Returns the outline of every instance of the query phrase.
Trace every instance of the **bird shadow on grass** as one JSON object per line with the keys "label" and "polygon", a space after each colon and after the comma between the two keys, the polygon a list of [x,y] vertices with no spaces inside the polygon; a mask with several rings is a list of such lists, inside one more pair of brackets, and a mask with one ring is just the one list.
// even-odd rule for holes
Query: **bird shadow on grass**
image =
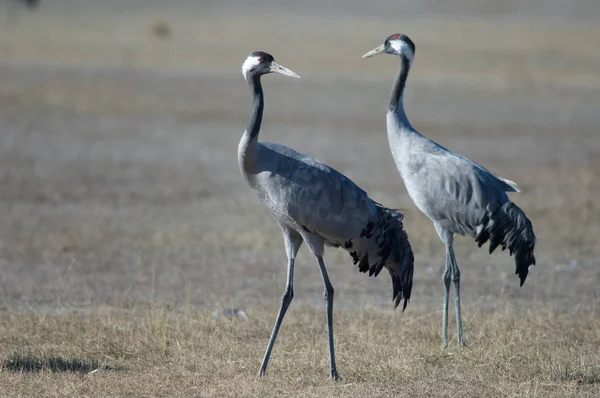
{"label": "bird shadow on grass", "polygon": [[36,357],[28,355],[21,355],[15,354],[2,362],[2,369],[15,372],[40,372],[44,371],[57,372],[88,373],[102,370],[105,371],[125,371],[123,367],[105,364],[93,359],[79,358],[51,357]]}

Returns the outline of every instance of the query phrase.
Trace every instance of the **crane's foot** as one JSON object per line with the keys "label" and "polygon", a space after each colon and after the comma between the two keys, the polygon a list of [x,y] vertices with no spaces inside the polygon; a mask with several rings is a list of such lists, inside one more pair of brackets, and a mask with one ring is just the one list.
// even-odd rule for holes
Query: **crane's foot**
{"label": "crane's foot", "polygon": [[266,369],[261,367],[258,372],[257,376],[262,378],[263,377],[266,375]]}
{"label": "crane's foot", "polygon": [[[459,340],[458,343],[459,348],[467,348],[467,344],[463,341],[465,340]],[[448,342],[443,340],[441,346],[442,349],[447,349],[448,347]]]}
{"label": "crane's foot", "polygon": [[331,369],[330,379],[337,382],[338,381],[342,380],[341,379],[339,375],[335,369],[333,369],[332,371]]}

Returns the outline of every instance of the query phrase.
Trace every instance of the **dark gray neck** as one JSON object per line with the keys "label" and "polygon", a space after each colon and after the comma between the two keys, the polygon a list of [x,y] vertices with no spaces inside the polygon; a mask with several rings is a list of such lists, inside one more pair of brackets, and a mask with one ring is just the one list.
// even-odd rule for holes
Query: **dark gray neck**
{"label": "dark gray neck", "polygon": [[246,134],[249,135],[250,140],[254,140],[257,139],[260,129],[262,121],[264,105],[264,98],[263,91],[259,75],[250,77],[249,83],[252,93],[252,101],[250,118],[246,130]]}
{"label": "dark gray neck", "polygon": [[399,107],[401,108],[403,107],[402,98],[406,82],[410,67],[410,63],[408,59],[403,55],[400,56],[401,61],[397,76],[393,84],[389,99],[388,106],[388,110],[391,112],[396,112]]}

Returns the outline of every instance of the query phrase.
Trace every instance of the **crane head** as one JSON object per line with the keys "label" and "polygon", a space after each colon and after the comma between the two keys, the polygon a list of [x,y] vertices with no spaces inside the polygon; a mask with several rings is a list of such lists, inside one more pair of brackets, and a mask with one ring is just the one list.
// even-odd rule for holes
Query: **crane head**
{"label": "crane head", "polygon": [[247,57],[242,66],[242,73],[246,81],[250,81],[250,77],[259,76],[270,73],[277,73],[296,78],[300,78],[299,75],[289,69],[284,67],[276,62],[275,61],[272,55],[262,51],[254,51]]}
{"label": "crane head", "polygon": [[396,33],[391,35],[385,40],[383,44],[363,55],[362,58],[367,58],[384,53],[396,55],[407,58],[410,63],[413,61],[415,52],[415,43],[405,34]]}

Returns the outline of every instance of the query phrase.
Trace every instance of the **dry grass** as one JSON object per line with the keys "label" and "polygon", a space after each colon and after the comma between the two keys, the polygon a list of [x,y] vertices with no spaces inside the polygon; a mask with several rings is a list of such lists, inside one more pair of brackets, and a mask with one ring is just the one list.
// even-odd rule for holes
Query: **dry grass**
{"label": "dry grass", "polygon": [[[545,310],[519,314],[511,310],[497,310],[489,315],[478,312],[465,313],[468,348],[459,350],[454,344],[446,351],[440,348],[439,313],[394,313],[387,311],[336,312],[335,321],[339,368],[343,380],[337,384],[328,380],[324,315],[322,311],[306,308],[293,308],[283,327],[266,378],[260,379],[255,376],[274,317],[274,311],[262,309],[250,311],[248,321],[215,319],[207,312],[164,309],[149,310],[31,313],[4,312],[0,318],[0,355],[4,363],[0,376],[3,394],[14,396],[52,395],[219,396],[444,396],[478,397],[529,396],[560,397],[600,394],[600,320],[591,316],[572,317]],[[58,357],[64,366],[49,366]],[[32,361],[38,365],[24,370]]]}

